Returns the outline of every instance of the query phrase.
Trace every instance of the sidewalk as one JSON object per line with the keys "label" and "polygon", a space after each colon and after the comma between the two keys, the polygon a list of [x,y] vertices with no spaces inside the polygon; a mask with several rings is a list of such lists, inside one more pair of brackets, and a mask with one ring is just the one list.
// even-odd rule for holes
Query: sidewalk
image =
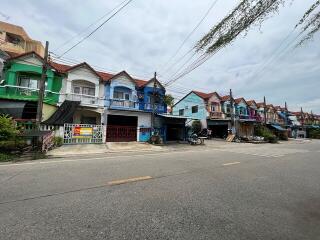
{"label": "sidewalk", "polygon": [[84,144],[68,145],[64,145],[51,151],[49,151],[47,155],[50,157],[61,157],[70,155],[85,155],[92,154],[115,153],[126,152],[157,151],[164,151],[164,148],[161,146],[155,146],[147,143],[131,142],[125,142],[123,143],[117,143],[95,144]]}

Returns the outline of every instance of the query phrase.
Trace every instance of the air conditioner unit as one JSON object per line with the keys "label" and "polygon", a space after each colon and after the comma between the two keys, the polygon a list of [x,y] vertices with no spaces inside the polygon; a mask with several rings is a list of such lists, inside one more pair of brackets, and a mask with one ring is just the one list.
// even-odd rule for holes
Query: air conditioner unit
{"label": "air conditioner unit", "polygon": [[190,106],[185,106],[186,111],[189,107]]}
{"label": "air conditioner unit", "polygon": [[91,104],[95,104],[97,102],[95,100],[91,100]]}

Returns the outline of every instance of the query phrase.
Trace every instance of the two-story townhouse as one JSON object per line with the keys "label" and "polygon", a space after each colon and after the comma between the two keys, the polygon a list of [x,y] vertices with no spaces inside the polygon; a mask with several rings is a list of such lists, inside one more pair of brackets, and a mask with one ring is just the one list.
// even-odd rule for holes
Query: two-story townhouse
{"label": "two-story townhouse", "polygon": [[166,106],[163,101],[165,93],[165,89],[157,79],[153,78],[148,81],[135,79],[126,72],[122,71],[105,81],[105,99],[104,103],[105,107],[104,122],[107,126],[107,131],[106,136],[107,141],[146,141],[149,139],[153,125],[152,114],[161,114],[166,113]]}
{"label": "two-story townhouse", "polygon": [[208,100],[208,107],[207,109],[209,113],[209,116],[207,121],[208,129],[212,131],[211,132],[212,137],[219,138],[223,138],[228,135],[228,130],[231,126],[231,119],[229,114],[228,113],[229,111],[226,102],[228,102],[226,96],[222,97],[216,92],[213,92]]}
{"label": "two-story townhouse", "polygon": [[250,107],[246,100],[242,97],[234,100],[235,104],[235,114],[236,122],[235,126],[237,130],[236,131],[237,135],[240,137],[246,138],[250,138],[254,136],[254,126],[256,122],[256,119],[250,117]]}
{"label": "two-story townhouse", "polygon": [[[4,78],[1,82],[0,89],[0,102],[1,106],[0,109],[1,113],[6,113],[10,115],[18,121],[26,121],[31,122],[35,121],[37,108],[37,104],[39,93],[39,83],[41,78],[43,62],[43,58],[34,52],[28,52],[30,53],[21,54],[6,60],[4,68]],[[59,93],[61,89],[64,75],[60,70],[50,65],[46,73],[45,90],[42,120],[46,120],[56,111],[59,98]]]}
{"label": "two-story townhouse", "polygon": [[249,119],[255,119],[257,123],[261,123],[262,122],[262,118],[260,116],[259,112],[258,108],[259,109],[258,105],[255,100],[248,100],[247,103],[249,107]]}
{"label": "two-story townhouse", "polygon": [[50,64],[64,73],[64,76],[58,102],[60,108],[44,123],[51,125],[78,124],[90,124],[99,125],[103,123],[104,103],[104,91],[103,76],[93,69],[90,65],[85,62],[71,66],[53,62]]}

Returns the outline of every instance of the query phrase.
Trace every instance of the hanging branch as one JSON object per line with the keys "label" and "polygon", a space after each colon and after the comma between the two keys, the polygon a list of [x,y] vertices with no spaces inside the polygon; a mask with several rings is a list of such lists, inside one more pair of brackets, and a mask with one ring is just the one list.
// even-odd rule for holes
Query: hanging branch
{"label": "hanging branch", "polygon": [[237,38],[242,32],[247,32],[252,25],[256,24],[260,25],[265,19],[270,14],[278,11],[280,4],[284,2],[284,0],[242,0],[236,8],[220,22],[211,29],[209,33],[204,36],[196,45],[197,51],[204,51],[208,54],[213,52],[220,47],[224,47],[229,44]]}
{"label": "hanging branch", "polygon": [[[241,1],[233,10],[233,11],[224,18],[209,31],[203,38],[199,40],[195,47],[196,51],[201,51],[206,53],[204,54],[209,54],[214,53],[218,49],[222,48],[233,42],[241,33],[246,33],[252,25],[259,25],[274,13],[278,12],[280,5],[283,5],[287,1],[291,2],[294,0],[241,0]],[[317,13],[311,16],[311,15],[320,5],[320,0],[316,0],[304,14],[300,21],[296,24],[295,29],[300,25],[306,24],[302,28],[300,35],[305,34],[304,36],[298,45],[300,45],[314,36],[314,34],[320,30],[320,12]]]}

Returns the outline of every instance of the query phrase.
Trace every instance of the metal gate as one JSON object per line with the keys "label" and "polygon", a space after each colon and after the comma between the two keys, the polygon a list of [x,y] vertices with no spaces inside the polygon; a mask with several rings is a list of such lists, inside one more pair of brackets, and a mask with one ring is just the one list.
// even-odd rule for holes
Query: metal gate
{"label": "metal gate", "polygon": [[64,144],[78,144],[99,143],[103,143],[103,127],[102,125],[82,124],[64,124]]}
{"label": "metal gate", "polygon": [[109,142],[122,142],[137,141],[137,127],[133,126],[122,126],[108,125],[107,128],[106,137],[106,141]]}

